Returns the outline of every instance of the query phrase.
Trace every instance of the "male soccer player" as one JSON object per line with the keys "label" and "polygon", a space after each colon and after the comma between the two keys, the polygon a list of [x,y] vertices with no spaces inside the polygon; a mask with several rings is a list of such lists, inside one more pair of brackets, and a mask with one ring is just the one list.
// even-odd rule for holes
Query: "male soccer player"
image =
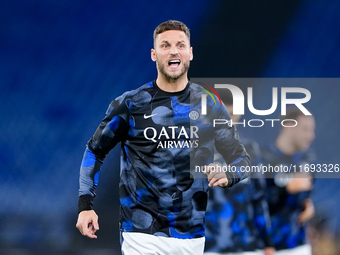
{"label": "male soccer player", "polygon": [[[87,145],[80,171],[80,184],[78,208],[79,212],[77,226],[82,234],[91,238],[98,238],[95,234],[98,229],[98,218],[93,209],[93,201],[100,171],[105,156],[117,143],[121,141],[122,153],[119,192],[121,208],[120,226],[121,236],[121,247],[123,254],[202,254],[204,247],[204,219],[207,201],[207,193],[209,186],[230,187],[248,176],[240,170],[240,166],[249,164],[249,159],[234,127],[221,126],[214,128],[212,124],[214,118],[224,119],[230,117],[226,109],[222,104],[215,105],[212,97],[207,100],[207,114],[202,114],[201,105],[201,98],[204,91],[201,86],[188,82],[187,74],[190,62],[193,58],[189,29],[182,22],[170,20],[159,25],[154,32],[154,47],[151,51],[151,57],[156,63],[158,73],[157,79],[131,91],[126,92],[111,103],[104,118]],[[233,172],[222,172],[209,170],[204,173],[197,171],[197,166],[206,166],[213,162],[214,147],[221,153],[227,163],[233,166]]]}
{"label": "male soccer player", "polygon": [[[265,192],[265,180],[252,173],[249,178],[241,182],[237,185],[229,189],[211,189],[209,192],[209,197],[206,216],[206,234],[205,255],[260,255],[259,248],[264,248],[265,255],[271,255],[275,253],[272,247],[270,233],[269,234],[270,221],[268,207],[264,194]],[[252,165],[258,165],[260,162],[261,154],[259,145],[254,140],[240,136],[242,141],[251,158]],[[216,89],[231,116],[233,125],[238,122],[241,115],[233,115],[233,97],[230,91],[225,89]],[[221,155],[218,153],[215,154],[215,162],[223,163]]]}
{"label": "male soccer player", "polygon": [[[305,230],[307,221],[314,215],[314,207],[310,195],[313,184],[312,176],[307,173],[276,173],[270,172],[266,178],[267,184],[266,196],[268,202],[271,219],[272,233],[272,241],[276,250],[275,254],[286,255],[311,255],[311,247],[307,243]],[[297,120],[297,125],[293,127],[296,123],[292,121],[290,127],[288,127],[288,122],[285,122],[286,127],[282,127],[279,135],[273,144],[265,147],[262,151],[263,161],[272,167],[279,166],[284,166],[293,169],[295,165],[299,172],[306,164],[314,163],[314,156],[309,148],[315,137],[314,131],[315,127],[314,117],[309,115],[305,115],[296,107],[287,108],[285,119]]]}

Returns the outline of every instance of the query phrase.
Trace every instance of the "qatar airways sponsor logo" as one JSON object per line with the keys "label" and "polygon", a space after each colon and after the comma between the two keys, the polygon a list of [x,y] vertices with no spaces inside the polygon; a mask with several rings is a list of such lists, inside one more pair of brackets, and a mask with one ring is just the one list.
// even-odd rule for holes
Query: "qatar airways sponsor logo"
{"label": "qatar airways sponsor logo", "polygon": [[157,145],[157,149],[160,148],[197,148],[199,144],[198,143],[199,138],[198,133],[199,128],[196,126],[191,126],[189,131],[183,126],[163,126],[159,133],[156,128],[152,127],[148,127],[144,129],[144,138],[158,144]]}

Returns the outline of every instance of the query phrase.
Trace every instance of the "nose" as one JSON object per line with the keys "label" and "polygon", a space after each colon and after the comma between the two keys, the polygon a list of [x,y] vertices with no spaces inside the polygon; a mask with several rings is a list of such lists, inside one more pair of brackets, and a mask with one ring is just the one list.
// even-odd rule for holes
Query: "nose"
{"label": "nose", "polygon": [[171,46],[170,53],[172,55],[177,55],[178,54],[178,50],[176,46],[172,47]]}

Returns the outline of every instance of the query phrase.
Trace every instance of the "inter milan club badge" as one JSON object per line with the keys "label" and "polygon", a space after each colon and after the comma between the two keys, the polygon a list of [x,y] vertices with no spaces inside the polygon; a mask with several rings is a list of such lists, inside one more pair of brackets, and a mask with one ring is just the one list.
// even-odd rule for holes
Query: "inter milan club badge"
{"label": "inter milan club badge", "polygon": [[190,110],[189,117],[191,120],[197,120],[199,117],[199,113],[197,111],[193,110],[191,112]]}

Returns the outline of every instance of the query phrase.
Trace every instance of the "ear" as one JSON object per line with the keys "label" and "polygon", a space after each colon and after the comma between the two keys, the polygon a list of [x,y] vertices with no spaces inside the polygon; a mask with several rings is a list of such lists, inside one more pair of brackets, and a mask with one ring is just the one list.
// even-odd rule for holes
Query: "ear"
{"label": "ear", "polygon": [[190,47],[190,61],[193,60],[193,47]]}
{"label": "ear", "polygon": [[156,57],[156,53],[154,49],[151,49],[151,57],[152,61],[156,62],[157,58]]}

